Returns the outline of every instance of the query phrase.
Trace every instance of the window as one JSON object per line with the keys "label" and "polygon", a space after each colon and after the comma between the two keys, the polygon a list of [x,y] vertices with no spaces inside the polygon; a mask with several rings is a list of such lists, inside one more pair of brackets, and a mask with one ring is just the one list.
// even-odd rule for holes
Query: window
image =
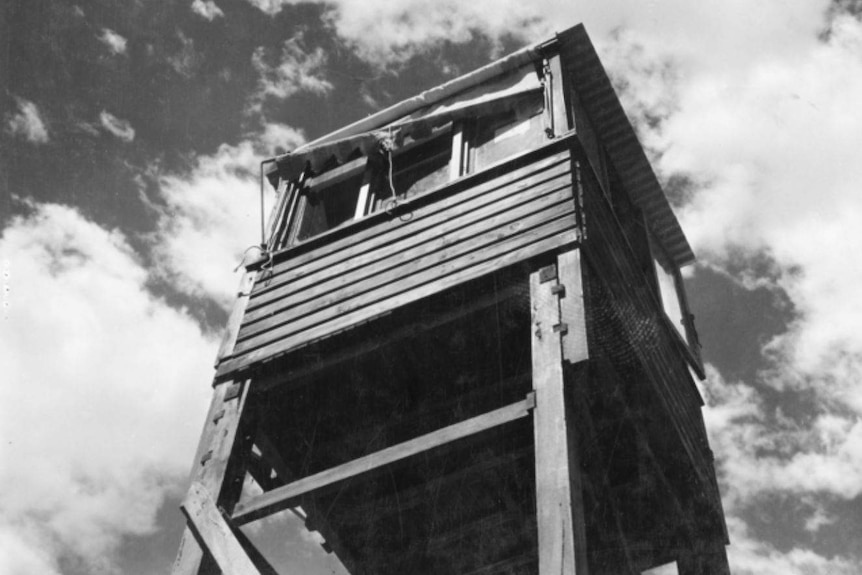
{"label": "window", "polygon": [[[687,336],[684,323],[684,311],[678,290],[677,281],[677,275],[672,267],[661,257],[654,257],[654,263],[656,274],[656,278],[664,310],[671,322],[683,339],[687,339]],[[654,253],[660,253],[656,249]]]}
{"label": "window", "polygon": [[[401,202],[439,188],[463,174],[472,174],[546,143],[549,119],[545,113],[547,97],[534,66],[531,64],[403,118],[391,125],[326,143],[291,158],[293,175],[279,209],[286,222],[273,247],[279,249],[302,242],[372,213],[388,209],[393,199]],[[303,170],[305,175],[297,178],[296,174]]]}
{"label": "window", "polygon": [[689,311],[684,289],[682,277],[677,267],[657,244],[654,240],[651,244],[655,274],[655,278],[664,312],[682,339],[693,353],[695,358],[699,358],[700,346],[693,322],[693,317]]}
{"label": "window", "polygon": [[547,141],[545,129],[546,121],[542,113],[544,109],[544,95],[538,90],[520,97],[505,110],[477,118],[474,122],[469,144],[468,171],[474,173],[511,156],[541,145]]}
{"label": "window", "polygon": [[367,164],[367,158],[359,158],[311,179],[300,191],[298,207],[290,243],[302,242],[352,220],[356,212]]}
{"label": "window", "polygon": [[400,201],[432,190],[445,184],[450,178],[450,165],[452,153],[451,123],[427,139],[409,143],[394,152],[391,157],[392,165],[391,173],[392,177],[390,187],[389,157],[385,158],[381,171],[375,178],[371,211],[377,211],[385,208],[393,197]]}

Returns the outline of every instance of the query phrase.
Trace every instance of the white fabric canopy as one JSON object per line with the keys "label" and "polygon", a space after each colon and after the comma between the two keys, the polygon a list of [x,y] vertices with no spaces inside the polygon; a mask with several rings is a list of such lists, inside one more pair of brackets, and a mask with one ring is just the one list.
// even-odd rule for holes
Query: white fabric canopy
{"label": "white fabric canopy", "polygon": [[489,80],[436,103],[417,110],[390,123],[369,131],[357,133],[335,140],[326,141],[314,146],[305,146],[292,153],[276,158],[281,178],[292,179],[308,166],[316,174],[333,158],[340,164],[360,154],[367,155],[379,150],[382,143],[396,144],[408,136],[418,139],[424,134],[455,120],[486,115],[505,110],[514,100],[531,92],[537,92],[543,88],[534,64],[529,63],[513,70],[509,70]]}

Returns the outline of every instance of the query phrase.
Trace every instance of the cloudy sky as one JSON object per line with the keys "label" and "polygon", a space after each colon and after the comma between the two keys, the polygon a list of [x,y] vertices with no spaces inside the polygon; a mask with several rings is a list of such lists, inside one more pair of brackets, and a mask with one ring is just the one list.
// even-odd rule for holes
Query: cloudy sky
{"label": "cloudy sky", "polygon": [[[862,572],[862,324],[862,89],[862,3],[858,0],[601,0],[402,0],[331,0],[325,3],[278,0],[87,1],[7,0],[0,8],[0,269],[2,276],[0,358],[0,575],[164,573],[173,559],[183,520],[177,510],[208,400],[217,341],[239,278],[233,271],[244,249],[258,241],[256,170],[260,158],[283,151],[578,22],[585,22],[700,259],[688,272],[688,285],[709,366],[702,391],[732,539],[730,563],[738,574],[854,574]],[[273,551],[309,572],[331,572],[298,524],[288,523],[289,538]]]}

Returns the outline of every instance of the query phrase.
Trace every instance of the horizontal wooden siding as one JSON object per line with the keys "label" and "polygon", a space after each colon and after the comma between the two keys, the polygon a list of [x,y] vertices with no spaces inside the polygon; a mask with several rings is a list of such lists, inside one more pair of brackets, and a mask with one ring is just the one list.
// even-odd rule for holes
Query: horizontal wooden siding
{"label": "horizontal wooden siding", "polygon": [[219,363],[217,377],[222,378],[389,311],[498,269],[578,240],[572,186],[570,151],[558,151],[513,170],[498,169],[499,174],[453,195],[440,194],[440,200],[426,203],[404,213],[275,264],[271,274],[260,274],[250,297],[233,351]]}

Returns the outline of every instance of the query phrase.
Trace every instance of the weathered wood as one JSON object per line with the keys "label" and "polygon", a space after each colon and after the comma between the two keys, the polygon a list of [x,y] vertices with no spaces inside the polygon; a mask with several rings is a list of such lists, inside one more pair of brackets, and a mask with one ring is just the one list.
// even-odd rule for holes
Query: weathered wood
{"label": "weathered wood", "polygon": [[556,278],[543,282],[539,270],[530,275],[533,384],[536,395],[536,408],[534,412],[534,431],[536,455],[536,490],[540,575],[555,575],[561,573],[587,574],[585,524],[578,461],[571,461],[572,455],[577,453],[569,445],[572,432],[566,418],[561,334],[553,328],[561,323],[559,296],[551,290],[557,283]]}
{"label": "weathered wood", "polygon": [[241,279],[238,290],[237,298],[234,303],[226,325],[224,334],[217,353],[216,366],[224,358],[228,356],[233,352],[248,303],[251,290],[257,275],[257,271],[246,271]]}
{"label": "weathered wood", "polygon": [[373,289],[405,281],[408,277],[474,251],[482,250],[513,235],[567,215],[574,215],[570,189],[562,189],[536,198],[522,205],[506,210],[495,216],[439,237],[434,241],[419,245],[410,251],[394,254],[377,265],[361,268],[352,273],[336,269],[323,281],[306,290],[261,309],[247,313],[238,338],[238,350],[244,349],[246,340],[273,328],[296,321],[305,316],[358,296]]}
{"label": "weathered wood", "polygon": [[548,63],[552,79],[551,93],[552,95],[552,108],[551,112],[553,119],[555,138],[568,132],[571,126],[567,108],[567,92],[564,88],[565,79],[563,74],[559,55],[555,55],[548,58]]}
{"label": "weathered wood", "polygon": [[322,186],[329,186],[351,177],[357,175],[366,168],[368,159],[366,155],[358,158],[326,172],[320,175],[310,178],[306,187],[316,190]]}
{"label": "weathered wood", "polygon": [[528,398],[510,405],[450,426],[312,475],[266,493],[257,496],[237,506],[232,518],[238,523],[245,523],[258,519],[287,508],[303,495],[412,456],[446,444],[493,428],[526,416],[533,407],[533,397]]}
{"label": "weathered wood", "polygon": [[476,175],[462,178],[454,187],[454,191],[444,190],[445,194],[431,193],[435,201],[428,203],[411,200],[411,204],[419,204],[421,208],[414,211],[410,220],[405,222],[399,218],[393,219],[380,212],[367,217],[368,227],[361,226],[350,234],[336,239],[325,238],[310,240],[302,245],[275,254],[273,281],[269,286],[255,285],[254,296],[278,284],[281,276],[287,274],[287,278],[296,277],[313,270],[331,267],[371,249],[387,244],[401,237],[416,233],[436,223],[424,221],[456,207],[460,210],[468,210],[491,201],[497,201],[499,192],[505,195],[530,188],[569,169],[570,153],[566,149],[538,159],[534,162],[491,177]]}
{"label": "weathered wood", "polygon": [[452,137],[452,154],[450,159],[449,174],[450,181],[455,180],[460,177],[462,173],[462,169],[464,138],[463,136],[464,132],[463,124],[459,123],[453,128]]}
{"label": "weathered wood", "polygon": [[557,257],[559,281],[564,290],[560,295],[561,322],[568,327],[562,339],[563,353],[563,359],[571,363],[575,363],[589,359],[587,340],[584,298],[580,257],[581,252],[577,248],[562,253]]}
{"label": "weathered wood", "polygon": [[[259,430],[256,435],[255,442],[261,452],[263,458],[270,466],[276,475],[273,482],[273,488],[277,488],[287,484],[294,479],[295,475],[281,456],[277,447],[263,431]],[[348,570],[351,575],[360,575],[365,572],[360,565],[342,542],[337,532],[328,522],[325,517],[314,516],[314,528],[323,536],[329,549],[335,552],[341,562]]]}
{"label": "weathered wood", "polygon": [[[248,395],[248,382],[233,383],[226,382],[216,386],[213,391],[213,397],[190,474],[190,482],[200,484],[210,493],[215,494],[217,504],[230,510],[238,498],[242,477],[241,449],[243,441],[239,430]],[[205,556],[190,529],[186,527],[181,540],[179,550],[172,571],[172,575],[189,575],[218,573],[218,568]],[[241,393],[232,399],[226,399],[233,385],[242,385]]]}
{"label": "weathered wood", "polygon": [[560,221],[527,234],[523,234],[482,253],[475,253],[456,261],[450,262],[433,271],[439,275],[436,281],[410,286],[399,293],[392,293],[384,305],[378,301],[378,305],[369,305],[350,311],[341,311],[342,315],[326,323],[311,326],[304,330],[265,345],[246,354],[227,359],[219,365],[217,377],[223,378],[260,360],[271,358],[324,336],[371,319],[388,310],[405,305],[516,263],[559,248],[576,243],[579,236],[572,219]]}
{"label": "weathered wood", "polygon": [[389,332],[376,334],[349,347],[342,347],[327,354],[325,363],[302,364],[297,366],[287,366],[283,369],[258,375],[255,380],[255,387],[263,392],[276,386],[287,385],[291,387],[300,387],[325,370],[337,369],[348,361],[401,340],[407,339],[458,320],[466,316],[480,311],[490,306],[499,304],[521,293],[516,285],[510,285],[495,293],[484,294],[469,304],[436,314],[430,319],[408,322]]}
{"label": "weathered wood", "polygon": [[359,230],[344,240],[336,240],[315,250],[300,254],[291,259],[275,262],[272,280],[255,286],[250,310],[280,296],[267,293],[320,272],[327,274],[335,267],[349,269],[359,260],[366,266],[392,252],[400,251],[439,235],[439,227],[457,216],[462,222],[477,218],[500,203],[514,196],[522,195],[538,187],[550,185],[561,179],[571,180],[568,155],[549,157],[550,164],[516,177],[517,171],[510,177],[498,177],[484,184],[429,204],[418,206],[406,221],[399,218],[382,220],[367,229]]}
{"label": "weathered wood", "polygon": [[198,541],[214,559],[222,573],[233,575],[261,575],[239,542],[236,538],[205,487],[198,482],[194,482],[181,506],[183,512],[187,518],[188,524],[195,534]]}
{"label": "weathered wood", "polygon": [[309,273],[308,268],[301,268],[273,289],[253,296],[243,323],[247,324],[270,314],[279,306],[287,304],[296,305],[311,298],[336,278],[343,285],[375,274],[421,255],[448,243],[452,243],[451,237],[458,235],[469,235],[472,230],[493,229],[496,220],[510,218],[516,210],[535,210],[559,200],[555,197],[567,194],[571,197],[571,175],[565,173],[555,178],[550,179],[520,193],[496,198],[494,202],[476,209],[464,210],[456,208],[440,214],[439,219],[434,219],[432,226],[419,230],[404,224],[404,232],[412,232],[394,241],[370,250],[358,243],[352,257],[336,265],[318,269]]}
{"label": "weathered wood", "polygon": [[[241,331],[234,353],[240,354],[261,346],[275,339],[282,338],[327,321],[343,318],[345,314],[382,301],[407,290],[429,284],[436,284],[439,278],[489,259],[497,255],[548,236],[574,229],[574,213],[570,206],[559,205],[547,213],[511,223],[501,228],[479,236],[473,244],[456,246],[408,264],[384,277],[373,278],[366,283],[361,282],[333,295],[324,297],[298,312],[295,321],[276,324],[272,328],[244,339]],[[284,320],[273,318],[273,322]]]}

